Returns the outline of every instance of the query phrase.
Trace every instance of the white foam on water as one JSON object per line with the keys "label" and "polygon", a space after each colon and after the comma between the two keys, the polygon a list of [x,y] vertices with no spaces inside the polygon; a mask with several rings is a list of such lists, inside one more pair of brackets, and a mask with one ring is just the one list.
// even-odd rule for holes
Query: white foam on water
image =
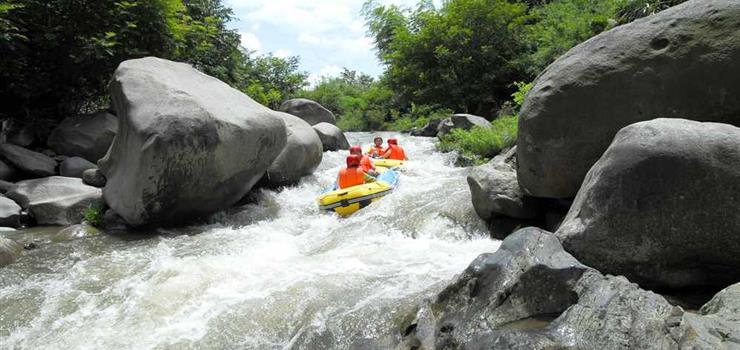
{"label": "white foam on water", "polygon": [[[398,190],[345,219],[317,210],[315,195],[332,183],[347,152],[327,152],[315,174],[303,179],[299,185],[279,191],[261,190],[255,195],[255,202],[214,216],[209,225],[164,231],[147,238],[131,240],[105,235],[46,245],[25,255],[16,263],[0,270],[0,344],[7,349],[287,349],[387,347],[395,340],[421,300],[436,293],[480,253],[496,251],[500,242],[488,239],[484,224],[474,215],[465,178],[468,169],[451,167],[451,156],[435,152],[431,139],[400,136],[399,140],[412,158],[402,175]],[[368,145],[373,136],[366,133],[349,133],[351,141]]]}

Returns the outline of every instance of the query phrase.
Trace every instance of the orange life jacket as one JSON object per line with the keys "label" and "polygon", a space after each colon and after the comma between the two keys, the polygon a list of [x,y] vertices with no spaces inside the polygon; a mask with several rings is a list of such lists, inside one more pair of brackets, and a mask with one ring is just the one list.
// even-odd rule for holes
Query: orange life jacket
{"label": "orange life jacket", "polygon": [[375,169],[374,165],[371,160],[367,155],[363,155],[360,164],[360,168],[366,173],[370,171]]}
{"label": "orange life jacket", "polygon": [[374,154],[379,157],[383,155],[383,151],[384,151],[382,146],[378,146],[372,145],[369,149],[367,153],[368,156],[373,156]]}
{"label": "orange life jacket", "polygon": [[389,159],[400,160],[404,160],[406,159],[405,152],[401,146],[395,145],[391,145],[389,146],[390,154],[388,158]]}
{"label": "orange life jacket", "polygon": [[358,167],[353,167],[351,168],[342,168],[339,173],[338,181],[338,185],[340,189],[342,189],[358,185],[365,184],[365,172]]}

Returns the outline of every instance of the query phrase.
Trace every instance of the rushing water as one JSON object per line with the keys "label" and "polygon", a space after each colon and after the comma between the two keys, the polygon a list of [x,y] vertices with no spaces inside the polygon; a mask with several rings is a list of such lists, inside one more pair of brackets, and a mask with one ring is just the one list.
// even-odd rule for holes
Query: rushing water
{"label": "rushing water", "polygon": [[[299,185],[279,191],[259,190],[251,203],[211,217],[210,224],[175,230],[162,230],[152,235],[101,235],[60,242],[51,241],[50,229],[5,234],[21,242],[36,240],[39,248],[26,252],[16,263],[0,269],[0,349],[315,349],[388,348],[402,333],[401,327],[421,299],[432,295],[481,253],[497,250],[499,242],[488,239],[484,225],[474,214],[465,178],[468,169],[451,167],[451,155],[436,153],[431,139],[400,136],[399,141],[413,160],[402,174],[400,187],[393,193],[346,219],[319,211],[314,201],[318,192],[332,182],[347,152],[326,152],[322,163],[313,176],[305,177]],[[368,145],[373,136],[365,133],[349,133],[350,142]]]}

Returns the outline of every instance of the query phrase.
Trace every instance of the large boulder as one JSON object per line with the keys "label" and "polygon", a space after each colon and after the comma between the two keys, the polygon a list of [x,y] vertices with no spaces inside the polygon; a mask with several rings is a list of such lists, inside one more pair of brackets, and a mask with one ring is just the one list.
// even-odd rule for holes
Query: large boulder
{"label": "large boulder", "polygon": [[106,157],[99,161],[100,169],[107,179],[104,194],[107,204],[131,225],[138,226],[148,224],[179,225],[196,217],[228,208],[244,196],[262,176],[287,143],[285,124],[279,115],[224,83],[198,71],[189,65],[151,57],[122,62],[115,72],[110,87],[111,95],[119,120],[118,132]]}
{"label": "large boulder", "polygon": [[61,176],[82,178],[84,171],[91,169],[97,169],[96,165],[83,158],[79,157],[70,157],[63,160],[60,165],[59,170]]}
{"label": "large boulder", "polygon": [[348,141],[341,129],[330,123],[323,122],[312,126],[320,139],[323,146],[323,151],[348,150],[350,146]]}
{"label": "large boulder", "polygon": [[37,224],[44,225],[68,225],[80,223],[85,209],[89,207],[102,207],[103,202],[101,189],[83,184],[82,179],[57,176],[21,181],[10,191],[6,193],[7,197],[15,201],[32,216]]}
{"label": "large boulder", "polygon": [[48,140],[48,146],[57,153],[68,156],[78,156],[86,159],[91,162],[96,162],[106,154],[116,134],[118,126],[118,121],[116,116],[104,111],[97,113],[77,116],[64,119],[52,132]]}
{"label": "large boulder", "polygon": [[606,273],[623,275],[647,288],[675,288],[709,286],[723,286],[740,280],[740,212],[737,207],[740,196],[740,128],[725,124],[699,122],[680,119],[657,119],[631,125],[618,132],[612,144],[589,172],[564,222],[556,233],[568,251],[584,263]]}
{"label": "large boulder", "polygon": [[57,161],[41,153],[35,152],[16,145],[9,144],[0,144],[0,155],[14,167],[30,175],[40,177],[51,176],[56,174]]}
{"label": "large boulder", "polygon": [[14,201],[4,196],[0,195],[0,226],[11,227],[15,228],[20,226],[20,217],[22,208]]}
{"label": "large boulder", "polygon": [[[680,349],[715,349],[718,344],[738,346],[736,305],[740,304],[733,291],[722,292],[703,308],[700,315],[692,314],[672,305],[663,296],[642,289],[622,276],[607,276],[581,263],[563,249],[556,237],[548,232],[532,228],[517,231],[506,239],[497,252],[480,256],[454,281],[432,299],[423,303],[415,319],[406,329],[406,335],[400,348],[446,349]],[[717,312],[711,305],[721,305]]]}
{"label": "large boulder", "polygon": [[23,250],[22,246],[11,239],[0,236],[0,267],[13,263],[21,254]]}
{"label": "large boulder", "polygon": [[466,178],[471,192],[473,205],[478,216],[487,221],[495,216],[500,215],[523,219],[532,219],[538,216],[538,208],[533,199],[525,196],[518,183],[515,169],[507,163],[495,159],[485,165],[474,167]]}
{"label": "large boulder", "polygon": [[438,124],[438,131],[437,136],[441,138],[448,134],[453,129],[458,129],[469,130],[476,126],[483,128],[491,128],[491,124],[489,121],[482,117],[469,114],[455,114],[451,117],[443,120]]}
{"label": "large boulder", "polygon": [[19,172],[12,166],[1,160],[0,161],[0,180],[7,181],[11,181],[15,179],[19,176]]}
{"label": "large boulder", "polygon": [[300,118],[312,125],[324,122],[332,124],[336,124],[336,119],[332,112],[316,102],[308,99],[300,98],[292,99],[283,102],[279,108],[279,111],[291,114]]}
{"label": "large boulder", "polygon": [[298,182],[302,176],[311,174],[318,166],[321,162],[323,156],[322,149],[322,143],[319,137],[312,127],[308,123],[301,119],[290,114],[278,112],[278,116],[282,118],[287,128],[287,142],[283,150],[270,166],[264,176],[263,180],[267,186],[283,186],[292,184]]}
{"label": "large boulder", "polygon": [[548,67],[535,81],[526,98],[520,114],[518,141],[519,180],[529,195],[544,197],[573,198],[588,171],[606,149],[617,131],[630,124],[659,117],[682,118],[703,121],[715,121],[738,125],[740,121],[740,51],[740,2],[735,0],[691,0],[659,13],[616,28],[601,34],[575,47]]}

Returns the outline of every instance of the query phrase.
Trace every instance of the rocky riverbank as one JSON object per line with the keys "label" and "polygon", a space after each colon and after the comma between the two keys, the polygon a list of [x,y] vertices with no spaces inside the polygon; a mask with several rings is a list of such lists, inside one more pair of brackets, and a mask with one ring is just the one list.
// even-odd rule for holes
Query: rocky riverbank
{"label": "rocky riverbank", "polygon": [[527,96],[522,109],[516,150],[472,171],[468,180],[476,213],[488,223],[493,236],[505,238],[499,252],[481,255],[440,294],[421,304],[414,321],[404,325],[402,349],[716,349],[740,347],[740,244],[740,127],[740,72],[736,63],[740,60],[740,2],[724,0],[700,1],[694,0],[594,37],[565,54],[539,76]]}

